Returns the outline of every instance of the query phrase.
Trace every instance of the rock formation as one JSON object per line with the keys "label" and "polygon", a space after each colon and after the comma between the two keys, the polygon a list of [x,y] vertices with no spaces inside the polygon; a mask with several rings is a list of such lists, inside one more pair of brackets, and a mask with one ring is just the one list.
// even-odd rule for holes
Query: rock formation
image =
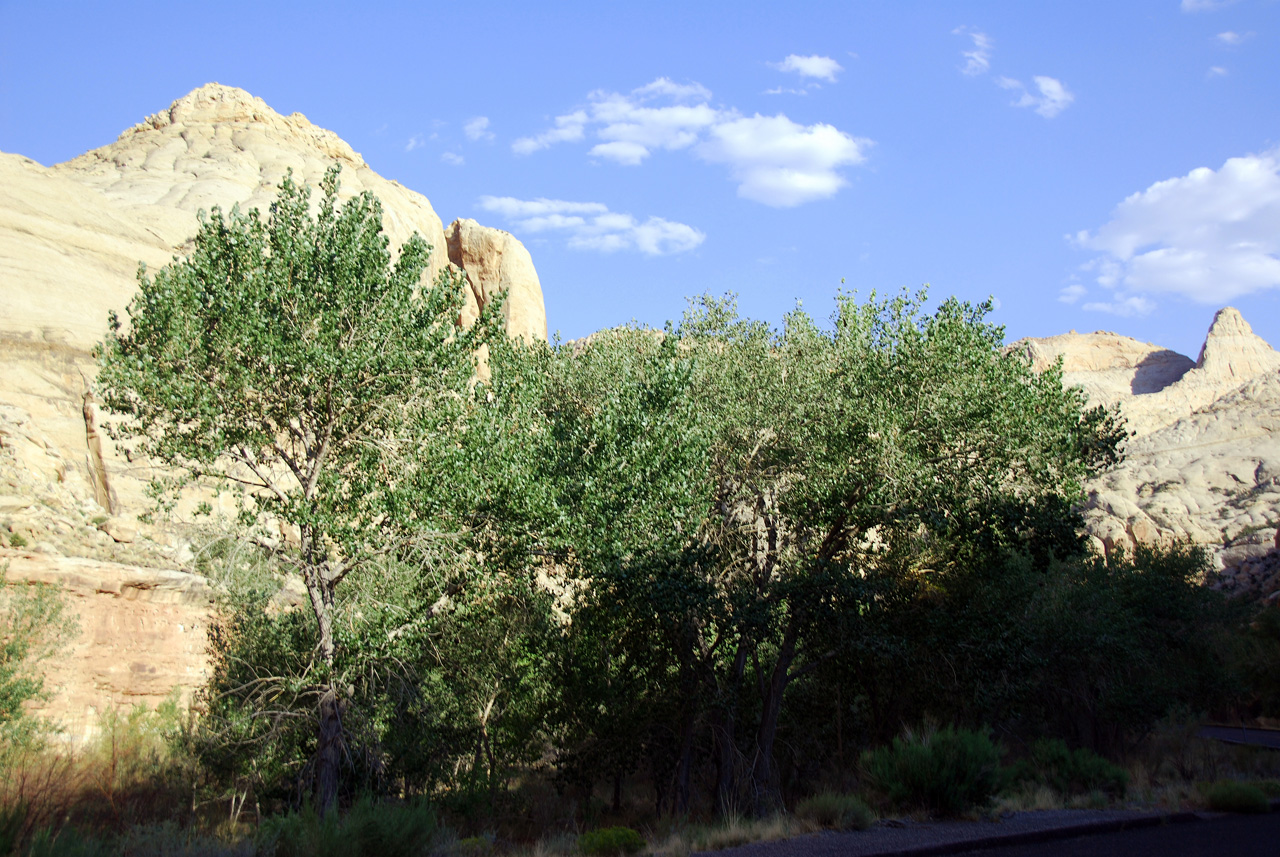
{"label": "rock formation", "polygon": [[158,268],[189,248],[201,208],[267,208],[289,168],[296,180],[316,186],[330,165],[340,163],[342,198],[368,190],[380,198],[393,250],[416,231],[434,247],[427,278],[452,264],[462,269],[470,284],[462,319],[473,320],[500,289],[509,291],[503,312],[510,334],[545,340],[546,324],[540,284],[527,251],[512,235],[462,220],[450,227],[451,243],[427,198],[377,174],[335,133],[312,125],[301,113],[283,116],[243,90],[209,83],[127,130],[113,143],[49,168],[16,154],[0,153],[0,440],[0,547],[18,551],[0,555],[0,565],[10,562],[9,582],[68,580],[83,631],[73,651],[96,653],[56,679],[60,692],[48,711],[79,735],[105,705],[157,701],[173,687],[193,688],[203,667],[205,595],[154,603],[155,586],[94,587],[95,574],[107,582],[114,575],[171,575],[192,556],[182,527],[139,524],[136,516],[149,508],[143,488],[153,474],[140,462],[126,460],[100,430],[101,418],[91,390],[96,367],[90,350],[105,334],[108,311],[123,312],[135,288],[139,262]]}
{"label": "rock formation", "polygon": [[1168,350],[1111,333],[1073,334],[1014,342],[1041,369],[1062,358],[1065,382],[1083,387],[1092,402],[1119,406],[1135,436],[1127,443],[1122,463],[1092,482],[1085,511],[1089,530],[1101,550],[1187,538],[1210,548],[1222,573],[1217,585],[1229,590],[1280,598],[1280,394],[1280,354],[1254,333],[1237,310],[1227,307],[1216,314],[1196,363]]}
{"label": "rock formation", "polygon": [[[446,235],[449,260],[464,271],[472,291],[472,301],[477,308],[485,306],[497,295],[505,290],[510,295],[519,294],[523,284],[538,286],[538,278],[528,251],[513,235],[501,230],[485,227],[470,219],[458,219],[447,228]],[[503,305],[504,325],[509,335],[531,340],[547,340],[547,323],[542,302],[508,300]],[[473,320],[464,313],[464,324]]]}

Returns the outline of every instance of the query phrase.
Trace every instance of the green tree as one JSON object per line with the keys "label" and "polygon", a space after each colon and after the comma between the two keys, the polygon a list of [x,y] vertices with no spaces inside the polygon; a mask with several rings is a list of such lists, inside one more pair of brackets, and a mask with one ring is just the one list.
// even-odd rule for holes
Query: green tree
{"label": "green tree", "polygon": [[257,210],[203,215],[191,254],[150,276],[141,269],[138,293],[128,306],[128,325],[112,315],[108,337],[98,350],[103,402],[118,415],[117,436],[130,439],[136,452],[174,468],[181,478],[165,486],[171,498],[181,481],[196,479],[221,489],[239,488],[245,522],[272,518],[296,528],[299,546],[291,561],[305,583],[315,625],[318,738],[315,775],[320,807],[332,807],[342,755],[343,686],[337,655],[335,589],[354,569],[398,540],[410,523],[421,522],[422,489],[442,483],[440,475],[419,472],[434,461],[432,450],[448,446],[476,368],[475,351],[499,329],[494,306],[468,331],[457,328],[464,284],[446,271],[429,289],[419,285],[431,248],[417,235],[405,242],[393,263],[377,199],[366,192],[338,206],[338,166],[328,170],[313,214],[309,190],[286,177],[265,221]]}

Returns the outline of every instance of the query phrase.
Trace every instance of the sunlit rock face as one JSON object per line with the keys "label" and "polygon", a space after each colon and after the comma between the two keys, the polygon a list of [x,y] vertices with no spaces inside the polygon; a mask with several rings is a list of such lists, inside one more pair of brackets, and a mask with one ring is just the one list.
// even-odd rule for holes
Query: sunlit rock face
{"label": "sunlit rock face", "polygon": [[1038,369],[1062,358],[1065,383],[1082,386],[1092,402],[1119,406],[1135,436],[1126,444],[1124,462],[1091,482],[1085,513],[1096,546],[1104,551],[1187,538],[1210,548],[1223,575],[1216,586],[1276,599],[1280,593],[1280,353],[1255,334],[1238,311],[1229,307],[1216,313],[1197,360],[1114,333],[1070,334],[1018,341],[1012,347],[1024,350]]}
{"label": "sunlit rock face", "polygon": [[105,434],[92,390],[95,366],[90,349],[104,337],[109,310],[122,314],[135,289],[139,262],[156,269],[189,250],[201,209],[267,209],[289,169],[297,181],[317,186],[331,164],[341,164],[341,196],[345,199],[366,190],[380,198],[393,251],[416,231],[434,248],[426,278],[451,265],[462,268],[468,283],[461,320],[470,321],[502,289],[510,290],[503,312],[510,333],[529,339],[547,338],[541,288],[529,254],[515,237],[465,220],[451,227],[459,252],[455,261],[440,218],[425,197],[377,174],[335,133],[315,126],[300,113],[284,116],[243,90],[209,83],[123,132],[115,142],[50,168],[16,154],[0,154],[0,520],[0,564],[10,561],[9,582],[69,580],[82,630],[71,661],[59,659],[55,696],[45,710],[81,736],[105,706],[158,701],[174,686],[189,692],[204,672],[205,595],[155,601],[155,586],[127,586],[100,593],[92,584],[94,574],[179,575],[191,559],[191,545],[181,526],[140,524],[136,517],[150,507],[143,488],[155,471],[120,454]]}

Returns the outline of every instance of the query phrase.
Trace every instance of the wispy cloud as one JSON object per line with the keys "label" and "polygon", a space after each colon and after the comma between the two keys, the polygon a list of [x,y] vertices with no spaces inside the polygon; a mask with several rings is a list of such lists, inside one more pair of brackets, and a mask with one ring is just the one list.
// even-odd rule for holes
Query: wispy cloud
{"label": "wispy cloud", "polygon": [[473,118],[463,125],[464,135],[470,140],[493,140],[495,135],[488,130],[490,121],[487,117],[481,116]]}
{"label": "wispy cloud", "polygon": [[1215,11],[1233,4],[1236,0],[1181,0],[1181,10],[1185,13],[1193,13]]}
{"label": "wispy cloud", "polygon": [[538,135],[517,140],[512,149],[524,155],[559,142],[574,142],[586,138],[588,128],[598,141],[587,151],[590,156],[628,166],[640,165],[656,151],[689,151],[702,161],[725,165],[737,183],[739,196],[773,206],[786,207],[828,197],[847,184],[839,169],[864,162],[870,141],[843,133],[829,124],[799,125],[782,114],[745,116],[734,109],[712,106],[710,92],[699,84],[677,84],[664,77],[624,94],[599,90],[588,94],[588,106],[557,118],[554,127]]}
{"label": "wispy cloud", "polygon": [[1032,107],[1036,113],[1048,119],[1055,117],[1068,107],[1074,100],[1074,95],[1057,79],[1046,76],[1035,76],[1033,79],[1039,94],[1032,93],[1020,81],[1006,77],[997,78],[997,84],[1003,88],[1019,92],[1019,97],[1011,104],[1016,107]]}
{"label": "wispy cloud", "polygon": [[837,76],[844,68],[832,58],[818,55],[803,56],[792,54],[780,62],[768,64],[771,68],[786,72],[794,72],[804,77],[820,79],[833,83],[837,81]]}
{"label": "wispy cloud", "polygon": [[1210,78],[1224,77],[1229,75],[1229,71],[1225,67],[1219,66],[1211,66],[1205,75]]}
{"label": "wispy cloud", "polygon": [[1155,308],[1156,304],[1143,296],[1131,296],[1110,301],[1087,302],[1081,306],[1085,311],[1098,311],[1124,317],[1138,317],[1147,315]]}
{"label": "wispy cloud", "polygon": [[1061,302],[1067,304],[1074,304],[1087,293],[1087,288],[1078,283],[1072,283],[1060,289],[1058,299]]}
{"label": "wispy cloud", "polygon": [[426,145],[426,138],[419,134],[415,134],[410,137],[404,148],[404,152],[411,152]]}
{"label": "wispy cloud", "polygon": [[962,73],[971,76],[979,76],[989,71],[993,44],[989,36],[983,32],[975,30],[969,27],[961,26],[953,30],[951,34],[968,36],[972,41],[973,49],[968,51],[962,51],[962,55],[965,59],[965,63],[961,68]]}
{"label": "wispy cloud", "polygon": [[567,236],[567,246],[576,249],[610,252],[629,250],[651,255],[668,255],[693,250],[705,240],[705,234],[689,225],[651,216],[642,222],[631,215],[611,212],[603,203],[546,199],[522,200],[511,197],[482,196],[478,202],[483,210],[501,215],[517,229],[529,234],[558,233]]}
{"label": "wispy cloud", "polygon": [[587,115],[584,111],[578,111],[555,118],[555,127],[540,134],[529,137],[522,137],[513,142],[512,149],[516,154],[526,155],[562,142],[573,142],[583,139]]}
{"label": "wispy cloud", "polygon": [[462,155],[452,152],[447,151],[441,154],[441,161],[452,166],[461,166],[465,164],[465,160]]}
{"label": "wispy cloud", "polygon": [[1081,231],[1071,238],[1077,246],[1102,253],[1088,264],[1099,285],[1114,291],[1113,299],[1095,307],[1127,308],[1134,313],[1154,305],[1150,295],[1175,294],[1203,303],[1218,303],[1243,295],[1280,287],[1280,148],[1263,153],[1229,159],[1220,169],[1198,168],[1181,177],[1164,180],[1128,197],[1116,207],[1109,222],[1094,231]]}

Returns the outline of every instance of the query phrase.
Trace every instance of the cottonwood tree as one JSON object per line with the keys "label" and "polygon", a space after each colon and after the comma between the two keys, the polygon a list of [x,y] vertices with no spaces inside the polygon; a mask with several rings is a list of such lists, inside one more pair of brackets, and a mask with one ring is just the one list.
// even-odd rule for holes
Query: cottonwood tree
{"label": "cottonwood tree", "polygon": [[[799,309],[788,316],[781,331],[738,319],[731,301],[697,301],[678,332],[697,361],[705,419],[718,430],[712,457],[717,514],[708,519],[703,535],[721,558],[716,580],[735,610],[715,632],[730,638],[715,673],[717,798],[722,810],[744,803],[757,812],[773,811],[781,802],[774,746],[786,691],[791,684],[840,653],[842,641],[852,639],[888,552],[910,558],[897,566],[912,574],[945,573],[959,543],[986,532],[1014,544],[1020,538],[994,510],[1012,505],[1029,508],[1075,499],[1087,474],[1115,460],[1123,431],[1111,412],[1087,408],[1081,391],[1063,388],[1060,371],[1033,373],[1023,356],[1003,351],[1003,330],[984,321],[990,305],[973,306],[951,299],[926,315],[923,294],[862,302],[840,294],[831,327],[821,327]],[[738,736],[739,701],[749,666],[759,700],[751,737]]]}
{"label": "cottonwood tree", "polygon": [[151,275],[140,269],[138,293],[128,306],[127,324],[112,313],[109,334],[98,350],[103,402],[120,417],[114,431],[141,455],[174,468],[179,478],[165,486],[171,494],[191,479],[219,489],[238,488],[245,522],[271,518],[297,529],[297,548],[288,559],[304,580],[314,621],[318,735],[314,774],[318,804],[323,812],[334,806],[343,751],[344,683],[335,638],[335,591],[341,582],[422,519],[422,491],[447,484],[448,476],[416,473],[433,448],[449,447],[476,371],[475,351],[499,330],[496,308],[491,306],[471,329],[458,328],[463,283],[446,271],[428,289],[419,286],[432,249],[415,233],[394,257],[382,229],[382,205],[367,191],[339,205],[339,168],[327,170],[314,211],[308,189],[286,176],[265,220],[257,210],[203,213],[191,253]]}

